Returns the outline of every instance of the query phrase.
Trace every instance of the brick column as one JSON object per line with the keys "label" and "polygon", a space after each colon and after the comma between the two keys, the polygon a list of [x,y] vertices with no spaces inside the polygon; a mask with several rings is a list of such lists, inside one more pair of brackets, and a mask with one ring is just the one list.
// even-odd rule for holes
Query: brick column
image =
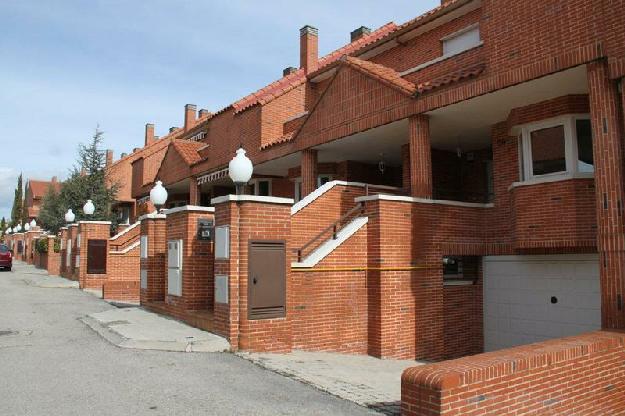
{"label": "brick column", "polygon": [[301,168],[302,186],[302,198],[306,196],[315,190],[317,186],[317,150],[311,149],[307,149],[302,152]]}
{"label": "brick column", "polygon": [[57,236],[49,235],[47,236],[48,242],[48,248],[47,271],[49,275],[60,275],[61,256],[61,252],[55,252],[54,247]]}
{"label": "brick column", "polygon": [[199,187],[197,183],[197,179],[193,177],[192,177],[190,178],[189,179],[189,205],[194,206],[198,206],[200,203],[200,191]]}
{"label": "brick column", "polygon": [[[238,196],[231,195],[213,199],[217,227],[226,227],[229,238],[228,258],[215,258],[215,275],[228,276],[228,303],[215,303],[215,331],[227,337],[233,350],[265,351],[272,352],[290,352],[292,347],[292,326],[290,310],[292,301],[290,277],[290,224],[291,220],[290,209],[293,203],[293,199],[251,196],[246,195]],[[269,242],[286,241],[286,313],[285,317],[266,319],[248,319],[248,282],[250,278],[248,271],[250,241],[265,241]]]}
{"label": "brick column", "polygon": [[166,293],[167,261],[166,216],[163,214],[148,214],[140,218],[141,224],[141,232],[142,244],[147,244],[147,258],[140,258],[141,277],[140,300],[142,305],[151,302],[164,302]]}
{"label": "brick column", "polygon": [[409,117],[409,149],[410,171],[410,189],[412,197],[428,198],[432,198],[432,175],[429,118],[427,115],[417,115]]}
{"label": "brick column", "polygon": [[212,310],[214,297],[213,252],[213,241],[198,239],[198,226],[200,220],[214,221],[214,207],[185,206],[171,209],[166,211],[167,241],[182,240],[182,259],[181,280],[182,291],[180,297],[166,292],[166,302],[174,314],[192,310]]}
{"label": "brick column", "polygon": [[619,99],[616,84],[609,79],[607,63],[599,60],[588,65],[589,94],[591,109],[591,120],[593,131],[593,147],[595,166],[596,207],[597,215],[597,242],[600,259],[600,272],[602,299],[602,327],[606,329],[625,329],[625,275],[625,236],[623,232],[623,205],[625,201],[623,193],[624,176],[623,171],[623,148],[622,127],[619,115]]}
{"label": "brick column", "polygon": [[402,187],[404,190],[409,192],[411,188],[410,173],[410,148],[409,143],[401,146],[402,168]]}
{"label": "brick column", "polygon": [[81,289],[87,288],[92,289],[102,289],[103,285],[107,278],[106,273],[98,274],[88,274],[88,248],[90,240],[106,240],[106,246],[105,253],[108,258],[109,253],[108,242],[109,244],[111,222],[107,221],[79,221],[78,234],[76,240],[76,252],[79,256],[75,264],[76,264],[79,283]]}

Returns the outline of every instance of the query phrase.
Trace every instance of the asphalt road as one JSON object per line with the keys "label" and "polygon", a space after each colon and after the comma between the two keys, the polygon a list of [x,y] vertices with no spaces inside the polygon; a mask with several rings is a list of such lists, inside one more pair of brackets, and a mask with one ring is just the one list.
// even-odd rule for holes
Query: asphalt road
{"label": "asphalt road", "polygon": [[227,353],[182,353],[120,349],[110,344],[77,319],[87,314],[111,309],[110,305],[77,289],[40,288],[27,284],[29,273],[40,273],[31,267],[15,264],[13,272],[0,272],[0,415],[278,415],[371,415],[376,413],[324,393],[304,384],[260,368],[247,361]]}

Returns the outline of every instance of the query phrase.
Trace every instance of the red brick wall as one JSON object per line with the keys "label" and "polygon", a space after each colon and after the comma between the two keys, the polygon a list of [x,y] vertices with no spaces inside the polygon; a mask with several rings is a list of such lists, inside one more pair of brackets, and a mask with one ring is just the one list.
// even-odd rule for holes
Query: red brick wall
{"label": "red brick wall", "polygon": [[139,301],[140,295],[140,290],[139,281],[117,280],[104,282],[102,289],[103,299],[134,303]]}
{"label": "red brick wall", "polygon": [[166,294],[167,264],[167,236],[166,219],[164,218],[144,218],[141,222],[141,234],[148,237],[148,259],[140,259],[140,268],[147,271],[147,288],[141,290],[141,303],[160,301],[164,301]]}
{"label": "red brick wall", "polygon": [[402,375],[402,416],[447,415],[556,414],[560,415],[615,414],[625,414],[625,368],[622,364],[625,360],[625,335],[621,333],[600,331],[578,336],[554,340],[408,369]]}
{"label": "red brick wall", "polygon": [[563,181],[515,187],[511,192],[513,207],[512,217],[514,222],[514,246],[519,249],[569,247],[595,247],[597,226],[596,220],[594,179],[572,179]]}
{"label": "red brick wall", "polygon": [[[109,272],[108,265],[110,261],[110,255],[108,252],[108,242],[110,235],[110,222],[104,222],[100,223],[81,221],[78,227],[74,227],[80,234],[80,247],[73,246],[77,249],[72,249],[73,253],[79,253],[80,257],[77,273],[80,286],[81,289],[89,288],[90,289],[101,289],[107,278]],[[89,240],[106,240],[107,244],[106,250],[107,254],[107,274],[88,274],[87,265],[88,257],[87,253]]]}
{"label": "red brick wall", "polygon": [[[290,223],[290,205],[275,204],[255,202],[225,202],[216,206],[216,225],[230,224],[230,259],[226,260],[215,259],[215,273],[229,275],[229,305],[217,304],[215,310],[215,330],[228,338],[233,348],[255,351],[288,352],[292,347],[292,320],[289,312],[292,308],[292,294],[290,272],[288,257],[291,247],[288,241],[291,232]],[[285,318],[254,320],[248,320],[247,285],[248,271],[248,245],[250,240],[285,240],[287,257],[286,291],[287,295],[286,306],[287,313]],[[257,219],[262,218],[262,223]]]}
{"label": "red brick wall", "polygon": [[312,269],[304,271],[291,269],[293,301],[291,313],[293,325],[293,348],[305,350],[366,354],[368,349],[368,311],[366,263],[367,253],[367,227],[364,226]]}
{"label": "red brick wall", "polygon": [[302,85],[263,106],[261,114],[261,130],[260,145],[262,146],[275,140],[284,135],[284,121],[296,115],[301,114],[304,110],[304,96],[305,86]]}
{"label": "red brick wall", "polygon": [[61,270],[61,252],[54,252],[54,243],[56,238],[51,235],[48,239],[47,267],[47,271],[49,275],[60,275]]}
{"label": "red brick wall", "polygon": [[213,241],[197,240],[198,219],[207,219],[214,220],[214,213],[190,210],[167,214],[167,240],[183,240],[182,289],[182,297],[166,294],[166,301],[172,309],[181,311],[190,310],[213,310],[214,288],[213,262],[214,260]]}

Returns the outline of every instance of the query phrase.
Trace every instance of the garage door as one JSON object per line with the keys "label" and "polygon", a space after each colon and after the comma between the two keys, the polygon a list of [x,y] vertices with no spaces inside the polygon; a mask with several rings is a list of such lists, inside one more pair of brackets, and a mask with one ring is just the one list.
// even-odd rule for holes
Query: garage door
{"label": "garage door", "polygon": [[484,257],[484,338],[486,352],[558,337],[568,336],[599,329],[601,324],[600,307],[600,289],[598,255],[508,256]]}

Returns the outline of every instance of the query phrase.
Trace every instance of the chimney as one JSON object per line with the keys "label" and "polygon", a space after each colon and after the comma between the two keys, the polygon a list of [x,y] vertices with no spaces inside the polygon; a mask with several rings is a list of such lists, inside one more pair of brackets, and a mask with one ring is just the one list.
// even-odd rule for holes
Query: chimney
{"label": "chimney", "polygon": [[300,68],[304,69],[306,74],[313,72],[317,69],[318,61],[318,29],[308,25],[307,25],[300,29]]}
{"label": "chimney", "polygon": [[363,26],[362,26],[350,32],[351,42],[354,42],[371,33],[371,29],[367,27]]}
{"label": "chimney", "polygon": [[151,144],[155,141],[154,130],[154,124],[150,123],[149,123],[145,125],[145,146],[147,146]]}
{"label": "chimney", "polygon": [[195,124],[196,120],[196,105],[194,104],[187,104],[185,105],[184,126],[184,130],[187,131]]}
{"label": "chimney", "polygon": [[113,150],[109,149],[107,150],[106,151],[106,165],[105,163],[106,168],[110,167],[113,163],[113,159],[114,155]]}
{"label": "chimney", "polygon": [[285,77],[294,73],[297,71],[297,68],[293,67],[288,67],[283,70],[283,77]]}
{"label": "chimney", "polygon": [[199,118],[205,117],[209,115],[211,113],[206,109],[200,109],[198,115],[199,113]]}

